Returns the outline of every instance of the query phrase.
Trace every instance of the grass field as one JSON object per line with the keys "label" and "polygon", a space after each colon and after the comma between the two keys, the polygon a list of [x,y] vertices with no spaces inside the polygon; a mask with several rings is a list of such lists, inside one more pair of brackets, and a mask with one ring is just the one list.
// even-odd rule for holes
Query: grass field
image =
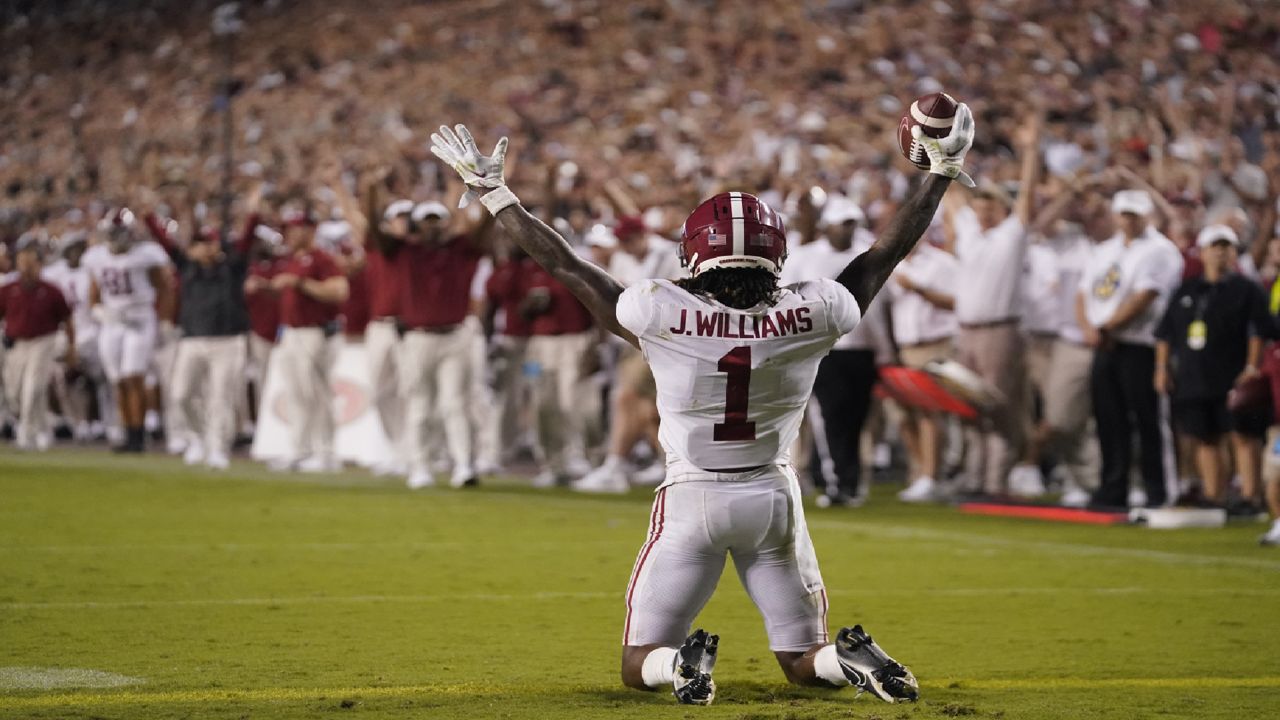
{"label": "grass field", "polygon": [[[271,475],[246,462],[224,475],[188,471],[171,459],[119,459],[93,452],[34,457],[0,451],[0,718],[792,718],[1280,718],[1280,553],[1254,546],[1257,524],[1193,532],[1073,526],[962,516],[947,507],[903,507],[884,487],[864,510],[808,511],[837,626],[859,622],[921,678],[923,699],[914,706],[891,706],[853,694],[786,687],[767,647],[761,622],[730,569],[698,623],[722,635],[717,704],[709,708],[678,707],[668,693],[627,692],[617,682],[622,593],[648,517],[648,493],[604,499],[497,484],[474,491],[410,491],[360,473],[294,479]],[[97,671],[70,673],[73,687],[31,687],[50,680],[49,669]]]}

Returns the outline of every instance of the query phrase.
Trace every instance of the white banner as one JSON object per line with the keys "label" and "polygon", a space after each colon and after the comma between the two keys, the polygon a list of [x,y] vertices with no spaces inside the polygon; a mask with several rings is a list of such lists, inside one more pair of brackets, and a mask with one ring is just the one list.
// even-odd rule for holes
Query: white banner
{"label": "white banner", "polygon": [[[390,458],[391,449],[377,414],[372,405],[368,365],[363,344],[338,338],[331,341],[334,357],[329,375],[336,429],[335,450],[338,459],[367,467]],[[292,456],[293,449],[288,431],[288,411],[283,392],[279,354],[273,352],[269,359],[267,376],[260,401],[256,430],[250,454],[254,460],[265,461]]]}

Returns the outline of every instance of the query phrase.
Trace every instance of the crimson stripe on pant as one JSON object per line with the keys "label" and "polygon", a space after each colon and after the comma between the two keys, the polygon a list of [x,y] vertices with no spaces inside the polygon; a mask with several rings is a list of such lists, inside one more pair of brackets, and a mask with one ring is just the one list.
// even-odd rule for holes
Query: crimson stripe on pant
{"label": "crimson stripe on pant", "polygon": [[662,533],[665,517],[665,497],[667,488],[662,488],[655,502],[651,515],[649,538],[638,555],[628,587],[626,601],[627,612],[624,627],[624,645],[629,644],[633,597],[639,576],[650,553]]}

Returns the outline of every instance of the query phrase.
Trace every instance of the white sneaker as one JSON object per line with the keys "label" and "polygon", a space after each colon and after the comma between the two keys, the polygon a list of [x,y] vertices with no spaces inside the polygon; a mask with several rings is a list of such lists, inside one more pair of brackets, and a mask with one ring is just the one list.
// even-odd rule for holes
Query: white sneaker
{"label": "white sneaker", "polygon": [[198,465],[205,461],[205,453],[202,444],[198,441],[190,441],[187,445],[183,455],[183,463],[190,466]]}
{"label": "white sneaker", "polygon": [[881,442],[876,444],[873,451],[872,465],[873,469],[882,470],[889,468],[892,463],[892,449],[888,443]]}
{"label": "white sneaker", "polygon": [[1140,488],[1134,488],[1129,491],[1127,501],[1128,506],[1141,508],[1147,506],[1147,495],[1144,489]]}
{"label": "white sneaker", "polygon": [[270,470],[274,472],[293,472],[298,466],[298,459],[289,457],[291,458],[278,458],[268,461],[267,465]]}
{"label": "white sneaker", "polygon": [[935,499],[936,491],[936,482],[932,477],[926,476],[920,476],[913,480],[909,486],[902,491],[899,492],[897,496],[900,501],[907,502],[928,502]]}
{"label": "white sneaker", "polygon": [[419,469],[410,473],[406,482],[408,489],[419,489],[435,486],[435,479],[433,475],[429,470]]}
{"label": "white sneaker", "polygon": [[478,476],[474,470],[469,466],[460,466],[454,469],[450,479],[450,486],[453,488],[474,487],[479,484]]}
{"label": "white sneaker", "polygon": [[1079,487],[1068,487],[1063,493],[1060,500],[1060,504],[1065,507],[1074,508],[1083,508],[1088,506],[1091,501],[1091,494]]}
{"label": "white sneaker", "polygon": [[578,492],[622,494],[628,492],[630,486],[626,475],[619,463],[606,462],[606,464],[570,484],[571,489]]}
{"label": "white sneaker", "polygon": [[183,455],[188,448],[189,443],[177,438],[166,441],[166,452],[170,455]]}
{"label": "white sneaker", "polygon": [[1043,495],[1046,491],[1043,475],[1037,466],[1030,464],[1018,464],[1011,469],[1008,479],[1009,493],[1017,497],[1034,498]]}
{"label": "white sneaker", "polygon": [[631,479],[635,484],[647,486],[656,486],[661,484],[666,478],[666,467],[664,462],[655,462],[645,469],[632,474]]}
{"label": "white sneaker", "polygon": [[1268,532],[1259,538],[1259,544],[1263,546],[1280,546],[1280,519],[1274,520],[1272,526]]}
{"label": "white sneaker", "polygon": [[50,434],[46,432],[42,432],[36,434],[34,445],[36,450],[42,452],[49,450],[52,444],[52,438]]}
{"label": "white sneaker", "polygon": [[504,470],[500,464],[492,462],[478,462],[475,470],[476,474],[480,476],[490,477],[503,474]]}
{"label": "white sneaker", "polygon": [[549,489],[557,487],[561,484],[562,477],[550,469],[547,469],[534,476],[531,481],[531,486],[536,489]]}
{"label": "white sneaker", "polygon": [[330,473],[339,471],[341,467],[337,461],[327,457],[319,455],[312,455],[298,463],[297,468],[301,472],[314,474],[323,473]]}
{"label": "white sneaker", "polygon": [[589,461],[584,457],[579,456],[568,459],[565,464],[565,470],[568,475],[577,478],[583,477],[590,473],[593,469]]}
{"label": "white sneaker", "polygon": [[221,471],[229,468],[229,459],[225,453],[216,450],[208,453],[204,460],[205,464],[209,469]]}
{"label": "white sneaker", "polygon": [[380,477],[395,475],[402,475],[407,472],[407,468],[401,463],[396,460],[392,459],[379,462],[373,465],[370,469],[373,475]]}

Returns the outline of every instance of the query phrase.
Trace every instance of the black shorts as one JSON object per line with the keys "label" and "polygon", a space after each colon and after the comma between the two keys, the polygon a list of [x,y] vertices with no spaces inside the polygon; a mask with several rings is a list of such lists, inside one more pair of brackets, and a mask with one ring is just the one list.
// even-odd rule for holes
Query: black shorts
{"label": "black shorts", "polygon": [[1225,397],[1206,399],[1186,399],[1174,400],[1172,404],[1172,412],[1175,430],[1182,434],[1203,442],[1214,442],[1225,434],[1234,431],[1234,426]]}

